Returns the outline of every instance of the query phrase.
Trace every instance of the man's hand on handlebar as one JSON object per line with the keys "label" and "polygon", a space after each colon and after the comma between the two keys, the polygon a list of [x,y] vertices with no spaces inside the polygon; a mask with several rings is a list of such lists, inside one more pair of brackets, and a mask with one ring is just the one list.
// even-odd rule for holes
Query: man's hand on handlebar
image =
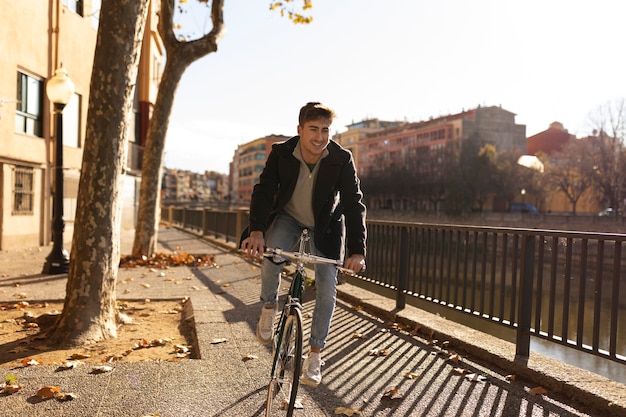
{"label": "man's hand on handlebar", "polygon": [[263,232],[259,231],[251,231],[249,237],[242,241],[241,249],[250,257],[259,257],[263,255],[264,251],[264,246],[265,244],[264,239]]}
{"label": "man's hand on handlebar", "polygon": [[365,268],[365,260],[363,255],[359,254],[354,254],[344,261],[343,267],[347,269],[351,270],[357,273]]}

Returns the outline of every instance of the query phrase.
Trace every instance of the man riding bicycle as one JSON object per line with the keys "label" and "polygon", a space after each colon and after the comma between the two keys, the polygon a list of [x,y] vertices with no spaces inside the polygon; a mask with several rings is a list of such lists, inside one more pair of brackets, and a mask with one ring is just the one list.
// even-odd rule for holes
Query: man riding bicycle
{"label": "man riding bicycle", "polygon": [[[290,249],[298,242],[302,229],[308,228],[311,234],[310,249],[312,254],[340,260],[344,251],[344,240],[347,254],[343,267],[359,272],[365,264],[366,245],[365,206],[362,201],[362,193],[351,153],[329,138],[331,124],[335,116],[334,111],[320,103],[310,102],[300,109],[297,131],[298,135],[284,142],[273,145],[258,184],[254,186],[250,208],[249,236],[242,241],[242,249],[252,255],[262,255],[265,246]],[[315,387],[321,382],[321,359],[320,352],[324,348],[336,302],[337,271],[335,266],[315,264],[316,301],[311,324],[310,351],[304,363],[302,382]],[[272,341],[275,314],[282,266],[263,258],[261,270],[261,300],[263,304],[256,334],[260,343],[267,344]]]}

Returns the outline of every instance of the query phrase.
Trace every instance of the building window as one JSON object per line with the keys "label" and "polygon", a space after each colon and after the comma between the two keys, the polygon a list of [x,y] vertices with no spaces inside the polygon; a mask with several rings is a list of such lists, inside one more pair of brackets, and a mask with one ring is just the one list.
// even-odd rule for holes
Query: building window
{"label": "building window", "polygon": [[13,171],[13,206],[12,215],[29,215],[33,214],[33,200],[34,196],[33,189],[33,168],[17,166]]}
{"label": "building window", "polygon": [[81,16],[83,16],[83,0],[63,0],[63,3],[67,8]]}
{"label": "building window", "polygon": [[43,109],[43,82],[24,73],[18,72],[17,79],[17,98],[15,124],[16,132],[24,133],[40,137],[42,137],[42,129],[43,123],[42,119]]}

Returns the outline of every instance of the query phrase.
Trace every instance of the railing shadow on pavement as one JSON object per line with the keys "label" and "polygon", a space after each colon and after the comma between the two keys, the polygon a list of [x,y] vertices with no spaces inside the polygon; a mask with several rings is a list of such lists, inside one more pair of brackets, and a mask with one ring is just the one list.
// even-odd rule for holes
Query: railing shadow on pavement
{"label": "railing shadow on pavement", "polygon": [[[227,406],[211,414],[211,417],[216,417],[233,416],[232,412],[237,412],[236,407],[243,402],[250,401],[253,397],[258,396],[264,392],[266,388],[262,387],[255,390],[244,395],[239,397]],[[263,403],[263,406],[259,407],[250,417],[265,416],[265,408]]]}
{"label": "railing shadow on pavement", "polygon": [[[418,415],[462,417],[472,415],[514,416],[523,415],[548,415],[570,417],[582,415],[570,411],[566,400],[553,395],[546,397],[530,395],[526,390],[528,382],[521,381],[511,382],[491,364],[482,364],[458,351],[462,358],[457,364],[448,358],[455,353],[449,352],[404,330],[399,331],[379,319],[361,311],[357,311],[351,306],[338,301],[329,339],[329,349],[324,358],[324,382],[316,389],[307,391],[318,404],[328,403],[333,396],[345,406],[359,409],[366,415],[414,416]],[[403,397],[397,400],[384,400],[384,393],[395,388]],[[464,377],[468,373],[482,376],[479,381],[473,382]],[[454,368],[463,368],[465,373],[460,375],[454,372]],[[387,354],[375,355],[370,353],[384,349]],[[305,335],[308,330],[309,322],[305,320]]]}
{"label": "railing shadow on pavement", "polygon": [[[531,396],[524,381],[510,382],[491,365],[482,365],[470,358],[463,358],[462,366],[474,373],[487,376],[487,382],[472,382],[453,372],[454,366],[440,350],[418,337],[387,329],[385,323],[376,317],[357,310],[342,302],[338,302],[329,339],[329,349],[325,350],[324,382],[315,390],[302,387],[313,408],[321,407],[326,415],[339,406],[360,408],[367,415],[413,416],[422,411],[421,415],[444,416],[491,415],[497,416],[520,415],[547,415],[569,417],[586,415],[569,410],[566,400],[559,400],[559,394],[551,393],[545,396]],[[257,277],[261,271],[250,266],[249,272],[244,272],[247,268],[242,268],[224,279],[211,268],[193,268],[192,273],[214,293],[232,306],[222,313],[228,323],[244,322],[253,334],[259,307],[258,293],[236,283]],[[404,393],[400,401],[381,401],[384,392],[396,387]],[[305,311],[312,311],[314,290],[306,290]],[[367,352],[382,347],[387,348],[392,352],[385,356],[372,356]],[[408,371],[419,372],[419,378],[409,379],[403,375]],[[368,335],[365,339],[351,337],[358,330]],[[247,399],[253,392],[244,394]],[[305,326],[311,325],[307,318]],[[255,392],[261,392],[263,388],[258,388]],[[244,289],[237,292],[236,287]]]}

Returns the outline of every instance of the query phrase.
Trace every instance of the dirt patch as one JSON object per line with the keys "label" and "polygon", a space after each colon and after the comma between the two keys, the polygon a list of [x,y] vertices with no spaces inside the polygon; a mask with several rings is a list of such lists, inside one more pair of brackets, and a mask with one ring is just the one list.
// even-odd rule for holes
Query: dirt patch
{"label": "dirt patch", "polygon": [[63,303],[32,303],[20,302],[0,304],[0,367],[11,368],[18,367],[31,360],[47,365],[55,364],[60,365],[73,360],[90,363],[154,361],[178,361],[194,357],[192,346],[192,328],[181,319],[184,306],[182,301],[158,301],[126,302],[118,302],[119,312],[129,318],[128,323],[118,325],[118,334],[116,338],[109,339],[79,348],[61,349],[46,343],[47,339],[41,329],[45,329],[46,321],[54,321],[55,317],[62,309]]}

